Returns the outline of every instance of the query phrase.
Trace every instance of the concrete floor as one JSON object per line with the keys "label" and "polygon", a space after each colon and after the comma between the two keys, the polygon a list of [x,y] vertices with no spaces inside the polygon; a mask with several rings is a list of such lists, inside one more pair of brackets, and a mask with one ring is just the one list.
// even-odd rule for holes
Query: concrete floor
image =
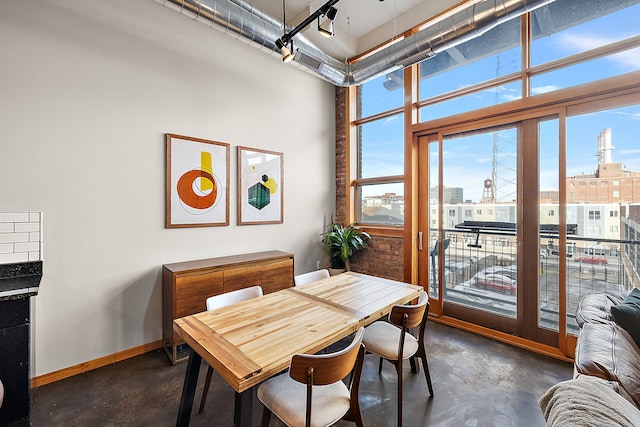
{"label": "concrete floor", "polygon": [[[430,368],[435,396],[429,400],[424,374],[412,375],[406,361],[404,391],[404,426],[467,426],[471,427],[520,426],[525,427],[546,426],[537,402],[549,386],[572,377],[572,365],[555,359],[537,355],[512,346],[430,321],[426,334]],[[162,349],[121,362],[38,388],[32,392],[33,403],[30,424],[36,426],[174,426],[187,363],[172,366]],[[392,364],[385,363],[382,375],[377,374],[377,357],[367,354],[360,389],[360,400],[366,426],[396,426],[396,375]],[[191,421],[191,426],[233,426],[233,391],[220,377],[214,374],[204,414],[197,413],[206,367],[203,363]],[[254,395],[253,426],[259,426],[262,406]],[[271,426],[283,426],[273,416]],[[30,425],[24,420],[11,427]],[[337,426],[350,426],[354,424],[340,421]]]}

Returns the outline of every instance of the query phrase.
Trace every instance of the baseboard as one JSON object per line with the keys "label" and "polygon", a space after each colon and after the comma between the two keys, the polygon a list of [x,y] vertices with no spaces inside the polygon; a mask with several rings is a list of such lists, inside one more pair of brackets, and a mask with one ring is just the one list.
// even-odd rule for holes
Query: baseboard
{"label": "baseboard", "polygon": [[162,340],[160,340],[149,343],[90,361],[36,377],[31,379],[31,388],[42,386],[48,384],[67,378],[124,360],[152,351],[162,348]]}
{"label": "baseboard", "polygon": [[[446,316],[440,316],[438,317],[429,317],[430,320],[487,337],[493,339],[531,351],[540,354],[572,363],[574,362],[573,358],[562,353],[557,348],[538,343],[509,334],[497,331],[457,319]],[[571,354],[576,353],[571,348]]]}

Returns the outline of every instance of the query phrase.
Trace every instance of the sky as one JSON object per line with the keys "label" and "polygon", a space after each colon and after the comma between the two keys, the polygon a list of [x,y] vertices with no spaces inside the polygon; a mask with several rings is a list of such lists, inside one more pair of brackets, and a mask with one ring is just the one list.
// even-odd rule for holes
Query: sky
{"label": "sky", "polygon": [[[593,173],[597,167],[598,136],[606,127],[612,130],[612,161],[621,163],[629,170],[640,172],[640,104],[627,107],[567,118],[567,172],[569,176],[585,173]],[[507,197],[511,193],[508,182],[513,181],[515,176],[515,130],[506,130],[495,135],[490,133],[444,141],[444,186],[464,188],[464,197],[476,202],[481,198],[484,179],[492,176],[494,137],[499,148],[497,158],[499,180],[502,184],[500,191]],[[532,64],[541,64],[640,34],[640,4],[628,8],[538,39],[532,43]],[[363,126],[363,157],[366,165],[372,166],[363,170],[363,177],[398,175],[403,174],[402,132],[403,128],[402,114]],[[640,48],[631,50],[548,73],[532,79],[532,94],[539,94],[634,71],[640,70]],[[518,70],[520,47],[494,55],[424,80],[442,92],[476,83],[485,79],[487,68],[502,76]],[[428,112],[421,112],[421,116],[439,117],[509,101],[520,97],[520,83],[516,82],[451,101],[442,103]],[[557,121],[541,124],[541,190],[557,189]],[[388,91],[382,87],[383,78],[367,83],[365,105],[375,102],[375,112],[384,111],[402,105],[402,90]]]}

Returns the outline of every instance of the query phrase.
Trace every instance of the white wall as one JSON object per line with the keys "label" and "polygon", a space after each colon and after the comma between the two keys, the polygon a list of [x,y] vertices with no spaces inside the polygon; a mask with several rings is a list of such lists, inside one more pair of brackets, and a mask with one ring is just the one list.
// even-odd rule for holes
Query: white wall
{"label": "white wall", "polygon": [[[322,256],[319,236],[334,209],[334,143],[335,115],[333,86],[239,40],[191,20],[151,0],[3,0],[0,9],[0,212],[43,212],[43,277],[38,295],[34,299],[34,376],[41,375],[161,339],[161,264],[180,261],[275,249],[295,253],[295,273],[313,270]],[[165,136],[167,132],[231,143],[230,227],[165,229]],[[236,147],[240,145],[284,152],[284,223],[275,225],[236,226]]]}

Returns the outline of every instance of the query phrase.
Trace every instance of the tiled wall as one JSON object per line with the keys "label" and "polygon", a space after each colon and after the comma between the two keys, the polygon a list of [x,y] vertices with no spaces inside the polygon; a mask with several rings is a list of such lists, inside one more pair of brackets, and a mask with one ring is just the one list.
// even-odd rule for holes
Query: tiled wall
{"label": "tiled wall", "polygon": [[0,212],[0,264],[16,263],[42,260],[42,212]]}

